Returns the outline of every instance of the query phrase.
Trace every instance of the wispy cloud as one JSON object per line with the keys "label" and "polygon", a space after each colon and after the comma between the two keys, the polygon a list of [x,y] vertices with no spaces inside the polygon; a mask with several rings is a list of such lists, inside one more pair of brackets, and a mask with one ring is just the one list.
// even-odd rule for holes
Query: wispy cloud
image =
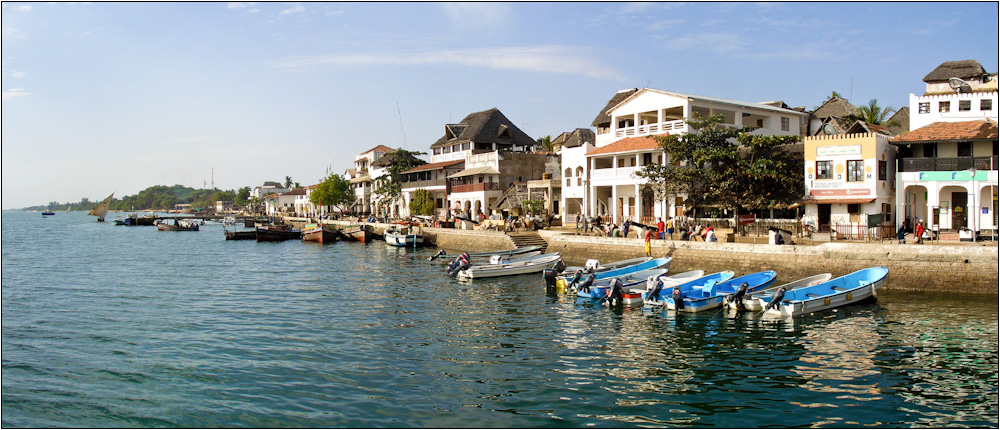
{"label": "wispy cloud", "polygon": [[473,3],[444,3],[439,5],[453,26],[460,28],[474,29],[480,31],[494,32],[510,27],[515,21],[515,14],[511,4],[505,3],[477,2]]}
{"label": "wispy cloud", "polygon": [[283,10],[279,12],[279,15],[289,15],[306,12],[305,11],[305,7],[301,5],[295,5],[295,6],[288,9]]}
{"label": "wispy cloud", "polygon": [[581,75],[597,79],[624,80],[617,71],[594,60],[595,56],[590,50],[574,47],[547,45],[545,46],[494,48],[393,54],[379,53],[369,53],[342,55],[327,55],[290,58],[275,65],[284,68],[305,68],[325,65],[340,66],[396,66],[419,65],[454,65],[502,70],[514,70],[549,73]]}
{"label": "wispy cloud", "polygon": [[5,100],[13,98],[19,98],[31,96],[33,93],[26,91],[21,88],[11,88],[2,92],[2,99]]}
{"label": "wispy cloud", "polygon": [[227,2],[227,8],[232,9],[244,10],[248,13],[256,13],[261,10],[255,7],[256,2]]}
{"label": "wispy cloud", "polygon": [[23,12],[28,12],[32,10],[32,9],[31,5],[22,5],[18,7],[15,10]]}

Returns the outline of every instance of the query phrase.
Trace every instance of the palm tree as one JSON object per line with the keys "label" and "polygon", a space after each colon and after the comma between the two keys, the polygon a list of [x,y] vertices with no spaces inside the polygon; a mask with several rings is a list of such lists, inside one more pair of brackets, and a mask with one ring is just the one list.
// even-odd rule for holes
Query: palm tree
{"label": "palm tree", "polygon": [[882,126],[886,126],[890,115],[895,112],[894,108],[888,106],[883,108],[879,106],[877,99],[872,99],[867,103],[869,104],[858,107],[858,111],[857,115],[853,115],[851,119],[855,120],[859,120],[869,124]]}
{"label": "palm tree", "polygon": [[839,98],[843,98],[841,94],[836,91],[831,91],[831,93],[828,97],[827,100],[831,99],[835,97]]}
{"label": "palm tree", "polygon": [[553,145],[552,140],[550,135],[543,136],[545,137],[537,139],[537,149],[541,151],[552,152],[556,152],[559,145]]}
{"label": "palm tree", "polygon": [[286,176],[284,184],[284,188],[288,189],[289,188],[290,188],[293,182],[291,177],[290,176]]}

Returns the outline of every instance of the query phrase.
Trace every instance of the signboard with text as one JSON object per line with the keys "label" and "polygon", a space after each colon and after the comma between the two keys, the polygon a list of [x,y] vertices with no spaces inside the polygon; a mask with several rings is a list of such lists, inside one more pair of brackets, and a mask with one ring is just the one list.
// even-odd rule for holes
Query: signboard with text
{"label": "signboard with text", "polygon": [[753,214],[744,214],[742,215],[738,215],[738,223],[739,225],[743,225],[755,223],[755,215]]}

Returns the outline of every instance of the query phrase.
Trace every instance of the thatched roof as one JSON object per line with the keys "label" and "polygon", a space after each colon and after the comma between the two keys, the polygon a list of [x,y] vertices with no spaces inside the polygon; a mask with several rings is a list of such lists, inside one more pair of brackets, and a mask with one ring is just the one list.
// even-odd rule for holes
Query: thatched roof
{"label": "thatched roof", "polygon": [[896,111],[892,117],[886,122],[887,126],[890,131],[891,135],[899,135],[909,131],[909,125],[910,121],[909,112],[909,107],[902,107]]}
{"label": "thatched roof", "polygon": [[557,144],[563,147],[577,147],[587,143],[594,144],[596,139],[595,131],[585,128],[578,128],[571,132],[565,132],[561,134],[555,139],[553,140],[553,144]]}
{"label": "thatched roof", "polygon": [[496,108],[472,113],[467,116],[458,124],[445,124],[445,135],[431,145],[432,149],[465,142],[482,143],[494,143],[500,146],[532,146],[536,144],[535,140],[519,129]]}
{"label": "thatched roof", "polygon": [[638,88],[631,88],[633,89],[620,90],[611,98],[604,108],[601,109],[598,115],[591,124],[592,126],[596,127],[602,124],[610,124],[611,120],[610,114],[608,112],[610,109],[639,90]]}
{"label": "thatched roof", "polygon": [[813,116],[817,118],[824,119],[832,117],[844,117],[856,113],[857,108],[847,100],[840,97],[835,96],[828,99],[813,112]]}
{"label": "thatched roof", "polygon": [[928,83],[935,82],[946,81],[951,78],[959,78],[964,80],[968,80],[973,78],[980,79],[987,73],[980,63],[976,60],[962,60],[960,61],[948,61],[943,63],[923,78],[923,81]]}
{"label": "thatched roof", "polygon": [[418,158],[406,151],[400,150],[397,149],[386,153],[371,164],[374,167],[386,167],[393,164],[397,157],[404,157],[406,162],[411,166],[418,166],[428,163],[425,161]]}

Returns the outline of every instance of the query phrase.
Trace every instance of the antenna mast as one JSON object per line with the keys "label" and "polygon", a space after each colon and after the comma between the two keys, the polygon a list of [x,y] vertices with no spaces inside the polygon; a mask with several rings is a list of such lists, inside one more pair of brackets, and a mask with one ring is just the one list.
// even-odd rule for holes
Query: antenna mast
{"label": "antenna mast", "polygon": [[403,148],[405,151],[406,147],[406,137],[401,116],[401,111],[399,107],[398,100],[397,103],[397,111],[399,118],[401,130],[403,137]]}

